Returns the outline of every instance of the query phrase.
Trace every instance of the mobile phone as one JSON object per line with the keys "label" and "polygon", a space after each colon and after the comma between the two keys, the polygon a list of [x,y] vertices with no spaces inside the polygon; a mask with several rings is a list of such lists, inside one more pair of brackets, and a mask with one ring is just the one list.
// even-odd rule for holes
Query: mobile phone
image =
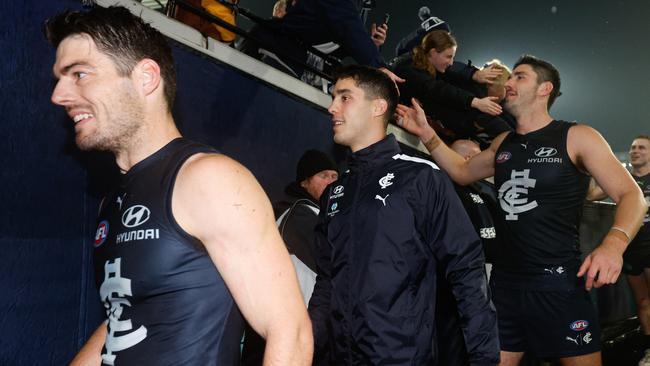
{"label": "mobile phone", "polygon": [[386,24],[387,26],[390,18],[390,14],[389,13],[385,13],[383,20],[383,23],[381,24]]}

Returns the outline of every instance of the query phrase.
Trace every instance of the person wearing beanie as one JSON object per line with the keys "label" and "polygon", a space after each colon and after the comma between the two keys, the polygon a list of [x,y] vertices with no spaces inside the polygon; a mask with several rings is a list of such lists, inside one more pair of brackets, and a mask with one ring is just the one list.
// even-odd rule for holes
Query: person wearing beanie
{"label": "person wearing beanie", "polygon": [[[285,191],[288,198],[279,202],[274,205],[278,228],[290,254],[296,270],[301,291],[307,305],[312,293],[316,278],[315,246],[314,229],[318,222],[320,196],[327,186],[338,179],[339,171],[337,165],[323,152],[311,148],[305,152],[297,163],[295,180],[286,186]],[[242,366],[261,366],[263,362],[264,339],[253,331],[251,327],[247,325],[242,353]]]}

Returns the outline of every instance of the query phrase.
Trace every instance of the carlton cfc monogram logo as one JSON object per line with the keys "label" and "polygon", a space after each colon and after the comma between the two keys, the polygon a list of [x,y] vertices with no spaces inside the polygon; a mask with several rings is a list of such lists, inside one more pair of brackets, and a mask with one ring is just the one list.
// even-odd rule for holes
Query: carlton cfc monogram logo
{"label": "carlton cfc monogram logo", "polygon": [[381,187],[381,189],[384,189],[393,184],[393,182],[391,181],[394,177],[394,174],[392,173],[388,173],[387,175],[383,177],[379,180],[379,184]]}
{"label": "carlton cfc monogram logo", "polygon": [[525,169],[522,171],[511,170],[511,179],[503,183],[499,189],[498,196],[501,208],[508,214],[504,218],[509,221],[518,220],[518,214],[526,212],[535,208],[538,206],[537,201],[528,202],[528,197],[525,196],[528,194],[528,188],[534,188],[536,184],[536,180],[529,177],[530,169]]}
{"label": "carlton cfc monogram logo", "polygon": [[124,226],[129,228],[136,227],[146,222],[150,217],[150,211],[147,207],[140,205],[135,205],[127,209],[122,216],[122,223]]}

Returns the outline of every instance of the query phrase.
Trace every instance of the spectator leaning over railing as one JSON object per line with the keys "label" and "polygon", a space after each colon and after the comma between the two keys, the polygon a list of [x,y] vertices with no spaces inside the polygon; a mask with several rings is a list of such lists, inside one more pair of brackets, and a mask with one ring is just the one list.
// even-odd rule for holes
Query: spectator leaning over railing
{"label": "spectator leaning over railing", "polygon": [[[451,129],[455,133],[457,138],[466,138],[472,136],[477,130],[475,124],[479,111],[490,116],[496,116],[502,114],[502,107],[497,103],[498,97],[485,96],[481,97],[465,89],[453,84],[468,83],[488,85],[503,72],[500,68],[490,67],[479,70],[470,66],[456,63],[456,67],[452,68],[457,47],[457,42],[451,34],[444,30],[434,30],[426,35],[418,46],[414,48],[410,54],[406,54],[397,59],[394,68],[397,74],[402,76],[407,80],[400,88],[401,92],[400,99],[404,104],[412,98],[416,98],[421,102],[426,114],[441,122],[447,128]],[[492,133],[494,135],[510,129],[503,120]]]}
{"label": "spectator leaning over railing", "polygon": [[263,27],[258,27],[251,32],[253,37],[260,40],[264,44],[257,44],[250,41],[245,42],[240,48],[243,52],[259,59],[263,56],[272,57],[275,62],[268,62],[281,69],[299,78],[304,74],[304,67],[293,60],[298,60],[306,63],[309,56],[307,46],[316,46],[321,51],[328,54],[336,51],[353,58],[357,63],[378,68],[387,74],[394,81],[401,82],[402,80],[390,71],[379,52],[377,43],[384,39],[381,34],[386,34],[388,30],[387,26],[382,25],[373,27],[373,34],[368,33],[359,15],[359,10],[355,2],[351,0],[298,0],[295,4],[289,7],[284,17],[280,19],[272,19]]}

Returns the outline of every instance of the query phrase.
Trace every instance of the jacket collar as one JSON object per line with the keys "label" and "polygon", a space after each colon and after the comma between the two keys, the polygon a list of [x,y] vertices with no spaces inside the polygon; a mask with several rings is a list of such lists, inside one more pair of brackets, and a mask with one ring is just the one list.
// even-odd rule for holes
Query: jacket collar
{"label": "jacket collar", "polygon": [[350,153],[348,160],[348,164],[350,171],[356,171],[362,169],[372,168],[383,164],[386,160],[390,160],[394,155],[402,153],[397,141],[393,134],[391,134],[382,140],[354,153]]}

